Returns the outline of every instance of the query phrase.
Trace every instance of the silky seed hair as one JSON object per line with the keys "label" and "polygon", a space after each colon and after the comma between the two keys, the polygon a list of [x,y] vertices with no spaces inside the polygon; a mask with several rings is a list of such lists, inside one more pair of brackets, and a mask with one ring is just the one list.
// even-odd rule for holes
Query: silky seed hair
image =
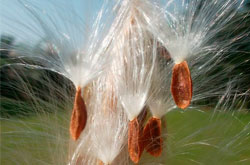
{"label": "silky seed hair", "polygon": [[[246,67],[247,60],[242,59],[240,63],[236,64],[235,65],[225,59],[231,57],[238,52],[238,43],[246,44],[250,42],[246,40],[249,34],[249,30],[246,29],[235,33],[233,27],[240,29],[245,26],[240,23],[246,19],[240,12],[244,1],[240,1],[228,0],[229,1],[216,3],[213,1],[196,1],[192,2],[184,1],[174,1],[162,2],[163,4],[159,11],[158,18],[166,21],[165,23],[159,22],[156,18],[155,23],[160,26],[155,26],[149,23],[148,26],[154,34],[160,34],[156,35],[171,57],[171,58],[174,63],[178,63],[186,59],[190,69],[193,85],[193,92],[192,103],[205,102],[213,97],[219,97],[223,109],[230,106],[229,105],[232,100],[243,99],[248,90],[244,86],[240,87],[245,90],[240,91],[238,90],[241,80],[245,79],[246,73],[238,74],[229,74],[231,73],[242,64]],[[223,63],[228,66],[232,66],[229,68],[222,68],[221,65]],[[221,35],[221,33],[226,31],[227,28],[228,33]],[[167,30],[161,30],[165,25]],[[239,17],[235,18],[238,13]],[[165,39],[161,39],[162,36]],[[225,83],[220,83],[224,81]]]}
{"label": "silky seed hair", "polygon": [[[71,80],[76,86],[84,87],[94,79],[104,72],[107,67],[112,60],[111,56],[106,53],[111,42],[110,35],[105,36],[103,33],[109,33],[113,14],[112,13],[112,6],[107,5],[108,2],[104,2],[102,8],[97,13],[93,13],[95,19],[89,20],[90,24],[86,25],[84,20],[80,17],[78,17],[74,11],[65,13],[64,10],[72,10],[72,5],[66,2],[63,3],[57,7],[53,2],[48,2],[48,7],[45,11],[39,8],[39,4],[28,0],[18,1],[12,2],[19,7],[28,17],[31,22],[30,26],[23,26],[24,32],[35,31],[37,27],[42,36],[38,36],[40,40],[40,45],[36,45],[35,49],[27,47],[31,49],[21,52],[22,56],[17,58],[31,58],[39,61],[43,65],[33,65],[25,64],[26,67],[46,69],[59,73]],[[14,18],[10,18],[11,23],[18,21]],[[68,20],[72,18],[76,19],[73,22]],[[52,18],[50,13],[54,14]],[[23,38],[24,40],[28,40],[27,38]],[[16,35],[20,37],[20,34]]]}
{"label": "silky seed hair", "polygon": [[124,149],[126,145],[127,131],[128,130],[127,126],[128,120],[126,115],[119,101],[118,102],[117,90],[113,82],[113,77],[114,77],[112,73],[108,72],[106,76],[101,77],[96,83],[94,87],[95,88],[93,92],[96,94],[96,99],[92,100],[95,105],[93,111],[95,111],[93,118],[93,122],[91,125],[91,138],[93,142],[92,146],[95,154],[98,159],[102,160],[103,163],[107,164],[112,163],[117,157]]}
{"label": "silky seed hair", "polygon": [[160,45],[158,45],[157,50],[157,58],[155,67],[152,78],[152,83],[150,88],[149,97],[147,104],[152,114],[152,116],[156,117],[160,119],[168,112],[172,110],[176,107],[171,95],[170,87],[171,81],[170,76],[171,78],[172,60],[169,58],[167,59],[163,54],[163,53],[167,53],[167,57],[170,57],[169,56],[168,53],[165,48]]}
{"label": "silky seed hair", "polygon": [[[26,24],[12,14],[8,15],[11,10],[4,12],[3,17],[3,26],[8,25],[13,34],[26,42],[26,49],[12,47],[14,52],[21,55],[11,59],[12,64],[1,65],[1,74],[7,72],[11,74],[1,85],[14,91],[20,100],[0,96],[3,104],[9,105],[1,109],[1,113],[8,109],[10,105],[22,110],[29,108],[29,110],[20,112],[22,117],[30,115],[32,110],[38,118],[38,122],[31,119],[13,119],[1,115],[1,122],[11,122],[7,128],[1,127],[2,144],[6,143],[10,145],[3,148],[2,158],[6,158],[2,164],[10,163],[37,164],[41,163],[54,164],[96,164],[102,159],[110,160],[106,153],[101,153],[102,148],[92,148],[91,131],[91,123],[95,122],[99,126],[98,120],[94,120],[95,113],[100,117],[99,107],[95,108],[95,103],[88,104],[90,118],[85,130],[77,142],[71,142],[68,132],[70,113],[74,96],[75,84],[85,82],[84,76],[81,80],[74,76],[70,77],[65,68],[83,62],[70,62],[70,56],[75,61],[78,57],[90,55],[95,59],[91,63],[99,62],[105,65],[97,66],[98,73],[93,71],[94,76],[86,79],[97,82],[101,75],[105,75],[102,69],[108,67],[110,63],[116,63],[117,72],[113,75],[117,88],[118,102],[123,100],[119,94],[127,91],[121,89],[125,81],[119,81],[123,78],[129,81],[127,77],[123,77],[125,68],[123,59],[127,59],[128,68],[133,72],[132,67],[139,69],[143,66],[134,64],[132,58],[123,55],[130,50],[136,52],[149,50],[145,48],[136,49],[135,45],[124,44],[127,32],[136,29],[140,41],[157,52],[157,42],[161,43],[169,53],[173,61],[164,65],[167,69],[164,81],[169,82],[171,78],[171,69],[174,64],[186,59],[189,65],[194,85],[194,94],[191,105],[187,111],[173,110],[172,106],[164,110],[160,110],[161,114],[168,112],[164,117],[167,121],[167,130],[163,136],[167,138],[163,151],[163,156],[159,158],[153,158],[143,154],[140,164],[189,163],[215,163],[219,162],[232,163],[248,163],[250,122],[245,120],[243,115],[237,112],[246,110],[244,104],[249,98],[249,88],[243,81],[248,79],[249,73],[242,71],[236,75],[234,71],[243,65],[245,70],[249,70],[249,59],[247,55],[250,49],[240,47],[248,45],[249,28],[244,28],[249,21],[248,15],[243,13],[238,17],[235,16],[241,12],[243,1],[229,0],[219,2],[215,0],[209,1],[198,0],[194,1],[139,1],[105,1],[98,14],[98,18],[94,17],[95,27],[101,27],[91,34],[97,42],[93,42],[92,48],[88,48],[91,44],[83,44],[85,40],[92,40],[88,33],[92,23],[88,24],[74,13],[70,3],[58,1],[50,4],[45,10],[38,2],[29,0],[24,1],[13,1],[13,6],[18,6],[18,12],[25,12],[30,21]],[[152,82],[144,86],[147,96],[145,100],[154,100],[158,91],[155,76],[160,77],[161,70],[156,59],[152,73]],[[115,159],[112,164],[132,164],[127,153],[127,145]],[[128,14],[132,5],[136,12],[135,16],[135,27],[131,25],[131,20]],[[89,100],[105,97],[103,92],[89,97]],[[42,40],[40,44],[33,46],[36,41],[32,39],[31,34]],[[101,53],[105,52],[106,60],[99,58],[100,54],[91,54],[95,51]],[[195,152],[198,148],[204,149],[201,156]],[[203,109],[208,107],[213,113],[212,115]],[[235,62],[226,60],[234,55]],[[116,140],[117,144],[126,144],[126,139],[124,142]],[[118,113],[127,112],[122,107]],[[216,108],[209,108],[214,105],[210,102],[215,102]],[[116,127],[127,127],[127,123]],[[151,63],[153,58],[147,56],[150,62],[146,63]],[[222,110],[233,112],[223,114]],[[20,146],[14,150],[11,145]],[[87,86],[94,89],[91,82]],[[72,67],[72,74],[78,75],[73,71],[75,67]],[[144,57],[138,56],[137,62]],[[131,43],[136,43],[134,39],[130,39]],[[15,127],[18,127],[18,131],[12,131]],[[55,8],[59,13],[54,12],[50,14]],[[63,61],[58,60],[61,54]],[[82,50],[88,50],[86,55]],[[11,143],[5,140],[11,138]],[[107,20],[102,22],[100,18]],[[135,76],[130,80],[136,80]],[[34,82],[40,86],[34,86]],[[111,153],[117,153],[114,149]],[[201,123],[200,118],[205,120]],[[188,132],[191,128],[193,133]],[[240,33],[235,31],[241,29]],[[130,24],[129,28],[125,23]],[[111,126],[108,123],[103,125]],[[18,141],[17,137],[23,140]],[[115,122],[123,119],[119,118]],[[151,70],[145,67],[147,71]],[[152,105],[145,101],[146,104]]]}
{"label": "silky seed hair", "polygon": [[145,28],[144,19],[142,19],[140,11],[138,11],[135,5],[140,5],[140,3],[135,3],[128,1],[128,5],[123,7],[128,8],[124,23],[120,33],[115,40],[114,52],[119,58],[119,63],[118,65],[122,68],[118,69],[120,74],[116,81],[118,82],[119,86],[119,97],[124,108],[128,116],[129,120],[133,120],[134,118],[138,116],[144,106],[147,99],[148,91],[150,87],[151,81],[151,77],[153,72],[155,60],[156,52],[156,42],[150,32]]}

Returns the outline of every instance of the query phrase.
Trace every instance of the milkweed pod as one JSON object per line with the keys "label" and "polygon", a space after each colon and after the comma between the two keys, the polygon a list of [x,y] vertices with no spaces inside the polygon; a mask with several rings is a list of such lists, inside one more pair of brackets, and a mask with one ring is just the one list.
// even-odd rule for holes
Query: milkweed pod
{"label": "milkweed pod", "polygon": [[79,137],[81,133],[84,129],[86,125],[87,117],[87,113],[85,103],[81,95],[81,89],[79,86],[76,91],[75,99],[74,101],[74,105],[71,118],[70,127],[70,133],[73,140],[77,140]]}
{"label": "milkweed pod", "polygon": [[134,163],[138,163],[142,154],[143,150],[143,146],[142,143],[141,138],[143,134],[140,124],[137,118],[135,118],[135,119],[129,122],[128,139],[128,147],[130,158]]}
{"label": "milkweed pod", "polygon": [[175,65],[173,68],[172,74],[171,91],[173,98],[176,104],[179,108],[184,109],[188,107],[191,101],[192,97],[192,82],[190,72],[188,65],[186,61],[183,61],[183,62],[179,64],[175,64]]}
{"label": "milkweed pod", "polygon": [[161,119],[155,118],[156,117],[151,117],[144,128],[143,133],[143,144],[146,151],[153,156],[157,157],[161,155],[163,146],[163,140],[161,136]]}

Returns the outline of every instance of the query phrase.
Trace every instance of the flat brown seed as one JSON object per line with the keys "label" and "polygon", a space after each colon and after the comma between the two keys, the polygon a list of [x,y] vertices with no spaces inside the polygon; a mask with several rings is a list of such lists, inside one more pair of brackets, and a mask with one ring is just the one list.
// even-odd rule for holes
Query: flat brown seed
{"label": "flat brown seed", "polygon": [[175,65],[173,68],[172,76],[171,89],[172,95],[174,100],[176,104],[179,108],[184,109],[189,106],[190,103],[192,98],[192,82],[190,72],[188,65],[186,61],[183,61],[183,62],[179,64],[175,64]]}
{"label": "flat brown seed", "polygon": [[85,103],[81,95],[81,89],[79,86],[76,91],[75,99],[74,101],[74,105],[71,118],[70,127],[70,133],[73,139],[73,140],[77,140],[79,137],[84,128],[85,128],[87,119],[87,113]]}
{"label": "flat brown seed", "polygon": [[128,139],[128,146],[129,154],[131,159],[134,163],[138,163],[140,159],[141,155],[143,151],[143,146],[141,142],[142,130],[140,127],[140,123],[139,123],[137,118],[135,118],[135,119],[129,122]]}
{"label": "flat brown seed", "polygon": [[161,136],[161,119],[155,118],[156,117],[151,117],[149,121],[147,123],[144,129],[143,134],[143,144],[146,151],[153,156],[157,157],[161,155],[162,152],[163,140]]}

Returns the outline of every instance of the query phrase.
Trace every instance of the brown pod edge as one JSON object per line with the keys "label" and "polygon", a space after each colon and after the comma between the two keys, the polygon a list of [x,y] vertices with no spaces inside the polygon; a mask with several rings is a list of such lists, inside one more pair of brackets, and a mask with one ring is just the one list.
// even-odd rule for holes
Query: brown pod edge
{"label": "brown pod edge", "polygon": [[79,137],[84,128],[85,128],[87,119],[87,113],[85,103],[81,95],[81,89],[79,86],[76,91],[75,99],[74,101],[74,105],[71,118],[70,127],[70,133],[73,140],[77,140]]}
{"label": "brown pod edge", "polygon": [[99,162],[98,165],[104,165],[104,164],[101,160],[97,161]]}
{"label": "brown pod edge", "polygon": [[188,65],[186,61],[183,61],[183,62],[179,64],[175,64],[175,65],[173,68],[172,75],[171,90],[173,98],[176,104],[179,108],[184,109],[188,107],[191,101],[192,97],[192,81],[190,71]]}
{"label": "brown pod edge", "polygon": [[170,61],[171,59],[170,53],[168,51],[160,42],[157,42],[157,55],[158,53],[161,57],[165,58],[166,61]]}
{"label": "brown pod edge", "polygon": [[140,123],[139,123],[137,118],[135,118],[135,119],[129,122],[128,139],[128,147],[130,158],[134,163],[138,163],[142,154],[143,150],[143,146],[141,141],[142,133],[143,133],[141,128]]}
{"label": "brown pod edge", "polygon": [[155,118],[156,117],[151,117],[144,128],[143,133],[143,144],[146,151],[153,156],[157,157],[161,155],[163,146],[163,140],[161,136],[161,119]]}

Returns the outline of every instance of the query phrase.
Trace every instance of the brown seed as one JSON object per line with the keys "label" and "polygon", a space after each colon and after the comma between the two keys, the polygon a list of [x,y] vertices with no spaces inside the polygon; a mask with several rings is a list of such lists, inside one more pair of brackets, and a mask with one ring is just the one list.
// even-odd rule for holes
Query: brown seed
{"label": "brown seed", "polygon": [[161,136],[161,119],[155,118],[156,117],[151,117],[149,121],[147,123],[144,129],[143,134],[143,143],[145,150],[153,156],[157,157],[161,155],[162,152],[163,140]]}
{"label": "brown seed", "polygon": [[79,86],[76,91],[75,99],[74,104],[74,105],[71,118],[70,127],[70,133],[73,139],[73,140],[77,140],[79,137],[84,128],[85,128],[87,119],[87,113],[85,104],[83,99],[81,95],[81,89]]}
{"label": "brown seed", "polygon": [[143,151],[143,146],[141,141],[142,133],[143,133],[141,128],[140,127],[140,123],[139,123],[137,118],[135,118],[135,119],[129,122],[128,139],[128,146],[129,154],[131,159],[134,163],[138,163],[140,159],[141,155]]}
{"label": "brown seed", "polygon": [[175,65],[173,68],[172,76],[171,89],[172,95],[174,100],[176,104],[179,108],[184,109],[189,106],[190,103],[192,98],[192,82],[190,72],[188,65],[186,61],[183,61],[183,62],[179,64],[175,64]]}

